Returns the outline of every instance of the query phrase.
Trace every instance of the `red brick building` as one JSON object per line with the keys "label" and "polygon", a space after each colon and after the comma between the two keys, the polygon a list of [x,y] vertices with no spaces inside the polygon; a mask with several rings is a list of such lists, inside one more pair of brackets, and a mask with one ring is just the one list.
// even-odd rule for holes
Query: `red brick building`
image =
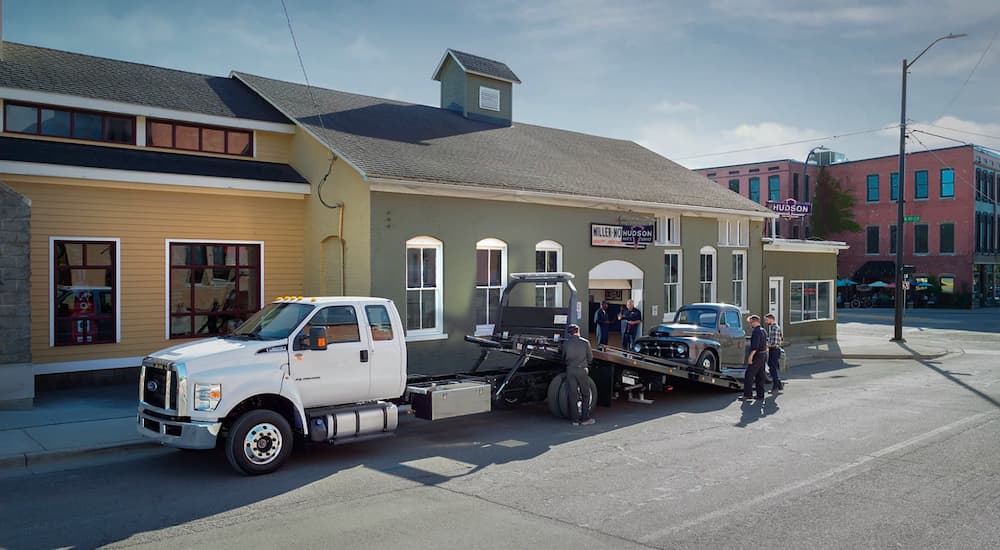
{"label": "red brick building", "polygon": [[[982,306],[1000,303],[1000,241],[998,237],[997,200],[1000,193],[1000,153],[974,145],[953,147],[912,153],[907,157],[904,191],[904,213],[913,220],[905,223],[903,263],[915,266],[914,281],[933,283],[948,304]],[[855,198],[855,218],[862,232],[825,236],[848,243],[851,248],[839,254],[837,275],[864,283],[877,281],[893,283],[895,271],[898,179],[898,155],[833,163],[827,168]],[[807,201],[815,189],[807,189],[801,174],[803,163],[791,160],[700,169],[698,172],[729,188],[753,199],[756,185],[758,202],[765,203],[777,195],[780,200],[790,197]],[[778,229],[778,235],[795,238],[808,234],[794,226]],[[817,167],[809,165],[809,174],[813,177]],[[797,179],[805,185],[798,188]]]}

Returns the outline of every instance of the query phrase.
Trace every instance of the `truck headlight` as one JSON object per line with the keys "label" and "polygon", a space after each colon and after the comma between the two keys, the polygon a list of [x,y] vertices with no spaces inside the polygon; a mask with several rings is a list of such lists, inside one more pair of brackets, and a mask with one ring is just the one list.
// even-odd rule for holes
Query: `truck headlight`
{"label": "truck headlight", "polygon": [[680,355],[686,355],[687,351],[686,345],[682,344],[678,344],[676,347],[677,353]]}
{"label": "truck headlight", "polygon": [[642,351],[642,346],[639,344],[635,344],[633,347],[633,351],[638,353]]}
{"label": "truck headlight", "polygon": [[221,400],[221,384],[194,384],[194,405],[193,409],[197,411],[215,411]]}

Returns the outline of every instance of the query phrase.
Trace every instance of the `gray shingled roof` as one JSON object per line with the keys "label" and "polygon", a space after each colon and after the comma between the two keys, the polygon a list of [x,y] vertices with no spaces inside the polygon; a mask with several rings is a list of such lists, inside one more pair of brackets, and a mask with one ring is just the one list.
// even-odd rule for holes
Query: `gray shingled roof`
{"label": "gray shingled roof", "polygon": [[631,141],[613,139],[522,123],[506,127],[470,120],[448,110],[313,87],[314,103],[306,86],[237,72],[233,74],[289,116],[320,137],[328,146],[371,177],[456,184],[508,190],[524,190],[613,199],[632,200],[671,205],[700,206],[766,213],[771,211]]}
{"label": "gray shingled roof", "polygon": [[0,87],[47,92],[156,107],[209,115],[281,123],[290,122],[269,104],[240,83],[231,78],[200,74],[129,62],[9,42],[3,42],[3,58],[0,62]]}
{"label": "gray shingled roof", "polygon": [[227,178],[235,178],[264,181],[302,184],[304,193],[309,191],[308,182],[290,166],[286,164],[192,155],[146,150],[20,138],[0,137],[0,160],[63,165],[67,166],[97,168]]}
{"label": "gray shingled roof", "polygon": [[480,74],[514,82],[521,83],[520,79],[516,76],[510,68],[504,63],[453,49],[449,49],[446,51],[455,57],[466,71]]}

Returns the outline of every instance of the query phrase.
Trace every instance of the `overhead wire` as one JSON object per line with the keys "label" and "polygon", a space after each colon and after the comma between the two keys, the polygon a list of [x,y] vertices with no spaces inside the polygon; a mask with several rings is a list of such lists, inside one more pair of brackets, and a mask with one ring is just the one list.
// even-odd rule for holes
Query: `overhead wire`
{"label": "overhead wire", "polygon": [[[930,148],[921,140],[915,135],[913,135],[914,140],[918,142],[924,149],[927,152],[937,161],[941,168],[953,168],[950,164],[946,163],[934,150]],[[954,171],[956,180],[969,188],[970,190],[975,191],[975,185],[971,182],[962,178],[959,171]],[[997,200],[990,198],[980,190],[976,193],[981,197],[981,201],[991,204],[995,204]]]}
{"label": "overhead wire", "polygon": [[955,94],[942,110],[939,118],[943,117],[959,97],[991,49],[993,44],[1000,33],[1000,28],[998,28],[977,61],[964,81]]}
{"label": "overhead wire", "polygon": [[716,156],[721,156],[738,153],[762,150],[792,145],[833,140],[850,136],[874,133],[899,128],[899,124],[895,124],[884,127],[840,133],[828,136],[791,141],[782,143],[736,149],[731,150],[676,158],[675,160],[688,160]]}

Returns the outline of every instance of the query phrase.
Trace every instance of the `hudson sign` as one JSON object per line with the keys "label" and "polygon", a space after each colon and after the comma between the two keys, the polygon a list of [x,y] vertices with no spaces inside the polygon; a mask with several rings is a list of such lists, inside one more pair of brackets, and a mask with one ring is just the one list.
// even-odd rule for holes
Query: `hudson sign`
{"label": "hudson sign", "polygon": [[790,198],[780,201],[768,201],[767,205],[770,209],[784,217],[801,217],[811,213],[811,203],[804,203],[796,201],[795,199]]}
{"label": "hudson sign", "polygon": [[654,225],[616,225],[591,223],[591,245],[601,247],[640,247],[650,244],[654,241],[655,231]]}

